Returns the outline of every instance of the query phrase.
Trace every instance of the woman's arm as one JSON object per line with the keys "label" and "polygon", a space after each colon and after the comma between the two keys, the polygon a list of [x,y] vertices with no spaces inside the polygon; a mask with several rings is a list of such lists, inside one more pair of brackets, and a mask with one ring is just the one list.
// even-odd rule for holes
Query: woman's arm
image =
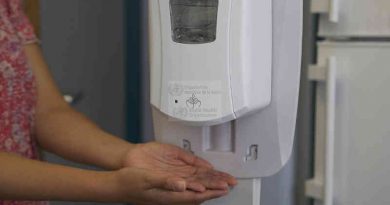
{"label": "woman's arm", "polygon": [[36,132],[39,145],[44,149],[59,155],[63,157],[74,161],[96,165],[108,169],[118,169],[122,167],[122,162],[125,155],[133,146],[123,140],[113,136],[103,131],[81,114],[75,111],[64,101],[62,96],[55,84],[49,72],[39,47],[35,44],[25,45],[25,53],[36,77],[37,83],[38,98],[36,116]]}
{"label": "woman's arm", "polygon": [[44,162],[36,161],[19,157],[15,155],[0,152],[0,200],[50,200],[73,201],[113,202],[132,203],[151,205],[159,204],[170,205],[179,205],[200,204],[207,200],[223,196],[227,194],[227,190],[210,190],[203,192],[179,191],[181,192],[174,191],[180,188],[171,179],[157,175],[153,172],[132,168],[125,168],[118,171],[101,172],[84,170],[49,164]]}
{"label": "woman's arm", "polygon": [[35,74],[38,86],[38,102],[36,116],[36,131],[39,144],[45,149],[71,160],[86,163],[97,165],[108,169],[117,170],[126,167],[133,169],[140,169],[144,172],[150,172],[161,177],[172,179],[171,183],[183,185],[179,191],[192,190],[196,192],[203,192],[210,189],[226,191],[229,186],[233,186],[238,182],[231,176],[213,169],[209,163],[175,146],[153,143],[141,145],[134,145],[112,136],[104,132],[86,118],[69,107],[64,101],[60,93],[56,87],[49,73],[38,46],[34,44],[25,46],[27,56]]}
{"label": "woman's arm", "polygon": [[92,201],[103,201],[108,199],[107,195],[109,192],[108,173],[89,171],[64,167],[27,159],[14,155],[0,152],[0,185],[0,199],[19,200],[57,200]]}

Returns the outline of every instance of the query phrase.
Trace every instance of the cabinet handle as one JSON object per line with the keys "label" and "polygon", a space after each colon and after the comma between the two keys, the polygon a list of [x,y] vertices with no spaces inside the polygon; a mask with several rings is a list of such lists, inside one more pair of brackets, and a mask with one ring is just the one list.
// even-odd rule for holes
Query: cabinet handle
{"label": "cabinet handle", "polygon": [[81,92],[79,92],[75,94],[64,94],[63,97],[66,102],[71,105],[75,105],[79,103],[83,98],[83,93]]}
{"label": "cabinet handle", "polygon": [[[321,135],[325,136],[324,145],[324,153],[320,153],[324,161],[322,162],[315,161],[316,167],[321,167],[324,169],[316,172],[316,176],[306,182],[306,195],[318,200],[322,200],[324,205],[333,205],[334,185],[334,157],[335,147],[334,149],[335,141],[335,119],[336,97],[336,57],[329,57],[327,66],[323,67],[319,66],[310,66],[309,71],[309,79],[321,83],[325,83],[326,92],[325,93],[326,98],[325,113],[325,133],[318,134],[315,136],[316,140],[320,140]],[[318,163],[324,163],[323,166],[318,166]]]}
{"label": "cabinet handle", "polygon": [[340,0],[312,0],[311,3],[311,12],[314,13],[324,14],[328,14],[329,20],[330,22],[337,23],[339,20],[339,6]]}

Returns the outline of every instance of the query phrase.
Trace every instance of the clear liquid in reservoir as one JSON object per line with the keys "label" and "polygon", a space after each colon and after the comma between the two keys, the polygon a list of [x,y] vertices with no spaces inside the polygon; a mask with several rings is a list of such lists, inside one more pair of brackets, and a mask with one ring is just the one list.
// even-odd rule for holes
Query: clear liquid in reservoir
{"label": "clear liquid in reservoir", "polygon": [[212,42],[216,40],[217,23],[218,7],[218,0],[171,0],[170,3],[171,12],[172,32],[172,37],[173,41],[180,43],[189,44],[197,44],[208,43]]}

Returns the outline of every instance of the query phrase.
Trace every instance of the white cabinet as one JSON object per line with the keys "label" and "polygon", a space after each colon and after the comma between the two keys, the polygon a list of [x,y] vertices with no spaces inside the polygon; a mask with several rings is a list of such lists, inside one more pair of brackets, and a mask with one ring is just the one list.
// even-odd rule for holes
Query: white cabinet
{"label": "white cabinet", "polygon": [[[326,65],[330,58],[335,59],[336,83],[334,132],[335,140],[334,147],[333,194],[333,205],[385,205],[390,204],[390,86],[390,43],[360,42],[321,42],[319,46],[318,65]],[[318,115],[318,113],[324,113],[326,106],[325,86],[319,84],[317,88],[317,120],[324,121],[321,116],[326,119],[326,115]],[[322,173],[324,168],[323,164],[325,156],[333,156],[324,154],[316,154],[316,173]],[[326,135],[320,131],[316,141],[325,141]],[[325,176],[317,176],[317,179],[326,181]],[[319,148],[319,143],[316,148],[323,152],[324,148]],[[316,204],[321,204],[319,200]]]}
{"label": "white cabinet", "polygon": [[[319,35],[323,37],[390,37],[390,0],[328,0],[334,9],[330,13],[337,16],[339,22],[329,22],[329,15],[321,15],[320,20],[320,26]],[[329,7],[329,5],[319,5],[328,1],[324,0],[313,0],[314,7],[318,6]]]}

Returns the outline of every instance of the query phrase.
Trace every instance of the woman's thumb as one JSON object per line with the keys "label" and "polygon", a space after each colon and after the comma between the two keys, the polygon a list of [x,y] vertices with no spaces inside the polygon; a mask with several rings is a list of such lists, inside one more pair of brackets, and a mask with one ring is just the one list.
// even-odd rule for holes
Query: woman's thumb
{"label": "woman's thumb", "polygon": [[187,187],[187,183],[184,179],[180,178],[169,178],[166,180],[166,184],[165,189],[167,189],[171,191],[179,192],[183,192],[186,191]]}
{"label": "woman's thumb", "polygon": [[146,178],[149,185],[149,188],[155,188],[164,189],[170,191],[178,192],[182,192],[186,191],[187,187],[187,183],[183,178],[177,177],[171,177],[155,176],[151,176]]}

